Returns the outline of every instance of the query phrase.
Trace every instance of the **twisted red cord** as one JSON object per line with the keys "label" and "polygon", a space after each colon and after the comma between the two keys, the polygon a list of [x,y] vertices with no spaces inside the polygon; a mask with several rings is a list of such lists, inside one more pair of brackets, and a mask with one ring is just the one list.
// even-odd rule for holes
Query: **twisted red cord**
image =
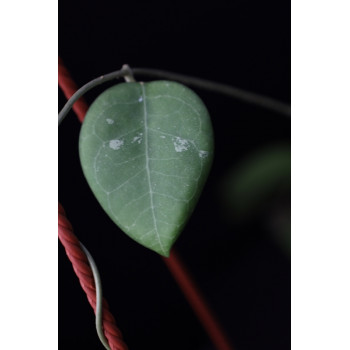
{"label": "twisted red cord", "polygon": [[[176,253],[175,249],[173,248],[169,258],[163,258],[163,260],[166,264],[185,296],[215,346],[219,350],[234,350],[221,327],[192,278],[187,271],[185,266]],[[59,85],[68,99],[73,95],[77,88],[69,73],[63,64],[63,61],[59,58]],[[73,109],[82,123],[88,108],[86,103],[81,99],[74,104]],[[90,299],[88,300],[95,311],[95,303],[91,304]],[[81,251],[84,256],[86,261],[87,261],[85,254]],[[61,73],[65,77],[60,77]],[[75,268],[73,263],[73,267],[76,272]],[[91,271],[91,277],[93,279]],[[106,334],[107,339],[109,339]]]}
{"label": "twisted red cord", "polygon": [[233,350],[228,339],[221,328],[212,311],[211,311],[202,294],[191,277],[184,264],[174,249],[172,249],[171,254],[169,258],[163,258],[164,261],[174,277],[199,320],[215,346],[219,350]]}
{"label": "twisted red cord", "polygon": [[[81,248],[80,243],[76,236],[74,235],[72,227],[61,204],[58,202],[58,236],[65,249],[67,255],[73,266],[75,272],[91,306],[96,313],[96,289],[92,271],[86,256]],[[110,346],[111,350],[126,350],[128,349],[127,345],[123,342],[121,333],[117,326],[114,318],[110,311],[106,300],[103,297],[103,311],[102,315],[104,332]]]}

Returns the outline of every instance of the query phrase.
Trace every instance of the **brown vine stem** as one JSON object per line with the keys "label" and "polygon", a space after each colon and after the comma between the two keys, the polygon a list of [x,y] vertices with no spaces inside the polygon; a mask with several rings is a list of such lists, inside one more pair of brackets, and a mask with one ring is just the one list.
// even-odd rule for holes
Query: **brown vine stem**
{"label": "brown vine stem", "polygon": [[290,117],[291,113],[290,106],[286,104],[266,96],[254,93],[235,87],[229,85],[211,81],[199,78],[166,71],[156,69],[142,68],[132,68],[134,75],[139,75],[173,80],[181,82],[187,85],[189,85],[228,96],[255,105],[265,108],[286,116]]}
{"label": "brown vine stem", "polygon": [[133,75],[141,75],[145,76],[178,81],[185,84],[221,94],[274,111],[290,118],[291,112],[290,106],[286,104],[266,96],[261,95],[247,91],[228,85],[190,76],[180,74],[156,69],[142,68],[131,68],[127,65],[123,65],[122,69],[99,77],[90,81],[75,92],[73,96],[68,101],[61,111],[58,116],[58,125],[61,123],[72,107],[74,103],[88,91],[95,87],[108,81],[123,77],[128,82],[134,81]]}

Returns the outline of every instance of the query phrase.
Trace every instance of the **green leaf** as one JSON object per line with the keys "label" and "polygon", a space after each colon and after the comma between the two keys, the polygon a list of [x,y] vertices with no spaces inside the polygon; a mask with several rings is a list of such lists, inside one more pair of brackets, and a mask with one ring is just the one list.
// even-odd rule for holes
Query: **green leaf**
{"label": "green leaf", "polygon": [[269,201],[276,197],[281,196],[290,192],[290,184],[291,162],[290,145],[282,144],[275,144],[259,150],[249,155],[240,162],[235,164],[231,168],[220,182],[220,189],[219,191],[222,195],[222,205],[228,219],[250,219],[256,212],[266,208]]}
{"label": "green leaf", "polygon": [[213,156],[213,134],[209,115],[203,103],[195,93],[183,85],[168,81],[155,81],[148,83],[121,83],[107,90],[98,97],[91,106],[85,118],[80,135],[79,148],[82,167],[86,178],[97,199],[107,214],[123,231],[140,244],[165,256],[169,256],[170,249],[183,229],[195,206],[209,172]]}

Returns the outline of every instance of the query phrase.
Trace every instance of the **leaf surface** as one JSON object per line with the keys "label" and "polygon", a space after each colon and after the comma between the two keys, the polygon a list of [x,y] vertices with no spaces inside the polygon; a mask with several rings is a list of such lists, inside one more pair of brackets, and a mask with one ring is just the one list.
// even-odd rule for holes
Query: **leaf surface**
{"label": "leaf surface", "polygon": [[148,83],[121,83],[107,90],[96,99],[87,113],[80,133],[79,148],[80,158],[84,174],[95,196],[109,217],[130,237],[144,246],[155,251],[164,256],[169,256],[170,249],[183,229],[195,206],[209,172],[213,156],[213,134],[209,115],[203,103],[197,95],[186,87],[178,83],[167,81],[156,81]]}

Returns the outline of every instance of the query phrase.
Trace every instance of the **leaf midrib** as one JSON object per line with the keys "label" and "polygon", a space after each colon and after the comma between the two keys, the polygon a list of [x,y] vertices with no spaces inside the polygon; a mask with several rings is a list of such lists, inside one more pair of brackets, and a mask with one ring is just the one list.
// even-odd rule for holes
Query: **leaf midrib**
{"label": "leaf midrib", "polygon": [[164,254],[166,253],[164,248],[161,242],[160,236],[158,230],[157,221],[155,215],[154,209],[153,194],[151,183],[151,179],[149,163],[150,157],[149,158],[148,136],[148,116],[146,104],[146,99],[145,88],[143,83],[140,83],[142,91],[143,102],[144,110],[144,130],[145,148],[146,166],[146,170],[148,182],[150,197],[150,204],[153,220],[155,232],[161,249]]}

